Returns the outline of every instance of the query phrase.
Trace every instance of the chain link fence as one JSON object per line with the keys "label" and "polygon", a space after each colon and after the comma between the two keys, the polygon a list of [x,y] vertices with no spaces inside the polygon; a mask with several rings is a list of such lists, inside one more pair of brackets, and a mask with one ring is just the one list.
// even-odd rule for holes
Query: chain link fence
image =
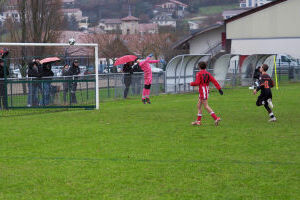
{"label": "chain link fence", "polygon": [[[83,76],[70,76],[36,78],[12,78],[0,79],[0,106],[5,109],[18,108],[95,108],[95,86],[95,75],[85,75]],[[124,97],[126,89],[128,97],[140,97],[144,86],[144,74],[142,73],[127,74],[121,73],[117,73],[113,74],[99,74],[99,87],[100,101],[102,101],[125,98]],[[153,73],[153,80],[151,90],[151,95],[156,95],[164,93],[165,79],[164,72]]]}

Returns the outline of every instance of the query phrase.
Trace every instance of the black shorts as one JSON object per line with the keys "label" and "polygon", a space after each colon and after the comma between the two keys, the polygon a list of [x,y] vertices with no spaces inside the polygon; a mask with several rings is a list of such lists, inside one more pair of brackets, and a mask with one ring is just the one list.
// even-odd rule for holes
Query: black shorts
{"label": "black shorts", "polygon": [[258,98],[256,102],[256,105],[259,106],[263,105],[262,102],[266,102],[264,103],[267,104],[267,100],[270,99],[272,99],[272,94],[266,95],[260,94],[262,95],[258,96]]}

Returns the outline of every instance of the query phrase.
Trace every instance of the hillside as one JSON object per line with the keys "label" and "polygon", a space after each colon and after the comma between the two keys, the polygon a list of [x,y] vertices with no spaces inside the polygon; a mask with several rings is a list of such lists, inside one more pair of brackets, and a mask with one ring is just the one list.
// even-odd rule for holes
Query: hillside
{"label": "hillside", "polygon": [[[131,7],[133,15],[138,17],[146,21],[153,17],[153,11],[156,5],[165,1],[161,0],[108,0],[110,1],[104,0],[77,0],[76,5],[82,9],[84,14],[85,15],[90,17],[91,22],[96,22],[102,18],[120,18],[128,15],[129,10],[129,6],[128,2],[130,2]],[[196,14],[199,12],[199,8],[203,7],[219,5],[217,6],[225,6],[227,5],[238,4],[239,0],[225,0],[227,1],[221,0],[182,0],[180,1],[188,5],[189,5],[188,12]]]}

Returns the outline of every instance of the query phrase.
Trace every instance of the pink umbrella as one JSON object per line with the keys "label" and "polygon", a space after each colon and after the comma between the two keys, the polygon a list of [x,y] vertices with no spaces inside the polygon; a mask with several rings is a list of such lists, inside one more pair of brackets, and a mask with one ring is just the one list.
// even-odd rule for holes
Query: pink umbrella
{"label": "pink umbrella", "polygon": [[128,55],[118,58],[114,64],[114,66],[125,64],[129,62],[135,61],[137,58],[137,56],[133,55]]}
{"label": "pink umbrella", "polygon": [[60,58],[56,57],[50,57],[48,58],[42,59],[40,62],[41,64],[50,63],[58,61],[60,61]]}

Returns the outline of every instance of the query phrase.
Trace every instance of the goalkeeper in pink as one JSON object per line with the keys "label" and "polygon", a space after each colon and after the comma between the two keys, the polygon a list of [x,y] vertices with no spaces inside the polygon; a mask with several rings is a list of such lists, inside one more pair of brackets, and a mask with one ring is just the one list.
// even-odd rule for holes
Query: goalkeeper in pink
{"label": "goalkeeper in pink", "polygon": [[138,60],[139,65],[144,72],[144,87],[142,97],[142,101],[144,104],[149,103],[147,104],[151,104],[150,99],[150,92],[152,81],[152,70],[150,64],[153,63],[160,63],[158,62],[164,63],[164,61],[162,60],[150,60],[153,55],[154,54],[150,54],[145,60],[139,61]]}

